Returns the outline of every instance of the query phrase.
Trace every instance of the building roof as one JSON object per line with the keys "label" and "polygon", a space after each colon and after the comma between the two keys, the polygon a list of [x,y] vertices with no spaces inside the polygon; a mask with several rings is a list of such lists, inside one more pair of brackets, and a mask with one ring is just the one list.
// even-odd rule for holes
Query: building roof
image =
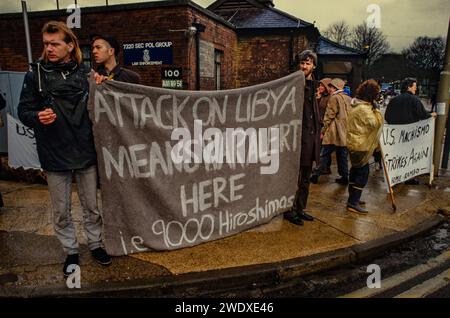
{"label": "building roof", "polygon": [[353,55],[355,56],[360,55],[364,55],[364,53],[357,50],[337,43],[326,38],[322,36],[321,36],[319,40],[318,54],[321,55]]}
{"label": "building roof", "polygon": [[277,28],[301,28],[314,26],[313,24],[309,23],[277,9],[273,8],[273,1],[251,0],[218,0],[209,6],[207,9],[221,16],[236,27],[236,29],[263,29],[268,28],[272,29]]}
{"label": "building roof", "polygon": [[[210,18],[231,28],[235,27],[222,17],[204,8],[190,0],[167,0],[165,1],[144,2],[124,4],[96,6],[90,7],[83,7],[81,12],[86,13],[111,12],[120,12],[130,10],[142,10],[155,8],[179,6],[189,6],[201,12]],[[28,12],[28,16],[33,17],[62,16],[68,16],[66,8],[58,10],[51,10],[32,12]],[[22,17],[22,12],[17,13],[5,13],[0,15],[2,19]]]}
{"label": "building roof", "polygon": [[270,28],[297,28],[304,27],[312,25],[304,22],[299,19],[293,19],[277,12],[272,8],[268,9],[256,8],[244,10],[238,10],[228,21],[234,25],[237,29]]}

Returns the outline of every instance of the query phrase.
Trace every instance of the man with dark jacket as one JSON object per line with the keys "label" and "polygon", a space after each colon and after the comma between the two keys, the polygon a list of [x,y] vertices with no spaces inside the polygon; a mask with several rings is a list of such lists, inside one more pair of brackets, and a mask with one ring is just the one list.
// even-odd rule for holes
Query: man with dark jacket
{"label": "man with dark jacket", "polygon": [[301,150],[300,169],[298,182],[298,186],[292,210],[285,213],[284,217],[290,222],[297,225],[303,225],[303,220],[314,221],[313,217],[304,212],[306,207],[309,193],[310,182],[310,178],[312,171],[313,162],[319,163],[321,143],[320,136],[322,126],[320,112],[316,97],[317,85],[313,78],[313,71],[317,65],[317,55],[309,49],[301,53],[299,57],[300,64],[299,67],[304,73],[306,81],[305,86],[302,127]]}
{"label": "man with dark jacket", "polygon": [[[436,117],[436,112],[427,112],[420,100],[416,95],[417,87],[417,81],[411,78],[407,78],[402,82],[401,89],[401,94],[391,100],[387,107],[385,114],[385,119],[388,124],[399,125],[403,125],[410,124],[433,117]],[[417,179],[412,179],[405,182],[405,184],[414,185],[418,185],[419,183]]]}
{"label": "man with dark jacket", "polygon": [[34,129],[39,159],[42,167],[47,173],[47,180],[52,203],[54,230],[67,255],[63,270],[65,277],[70,274],[70,265],[79,265],[79,247],[71,214],[71,191],[72,177],[75,176],[79,198],[83,209],[83,220],[89,248],[94,259],[102,265],[110,265],[111,259],[102,246],[102,220],[97,205],[97,161],[92,132],[92,124],[87,113],[88,83],[87,77],[90,70],[82,65],[82,55],[75,34],[62,22],[52,21],[45,24],[42,30],[44,48],[41,58],[32,67],[25,77],[18,108],[19,118],[26,125]]}
{"label": "man with dark jacket", "polygon": [[[6,101],[1,93],[0,94],[0,111],[6,107]],[[0,208],[4,206],[4,204],[1,192],[0,193]],[[1,117],[0,118],[0,128],[4,125]],[[1,162],[0,164],[0,169],[1,167]],[[0,115],[1,116],[1,113]]]}
{"label": "man with dark jacket", "polygon": [[140,76],[134,72],[118,65],[118,58],[120,47],[117,41],[114,37],[106,35],[92,35],[92,53],[97,66],[95,77],[97,84],[99,84],[105,80],[113,80],[136,84],[140,84]]}
{"label": "man with dark jacket", "polygon": [[436,113],[427,112],[419,98],[416,96],[417,86],[417,80],[410,78],[408,78],[403,81],[401,88],[401,94],[391,100],[387,107],[385,114],[385,120],[390,124],[398,125],[409,124],[417,122],[431,117],[435,117]]}

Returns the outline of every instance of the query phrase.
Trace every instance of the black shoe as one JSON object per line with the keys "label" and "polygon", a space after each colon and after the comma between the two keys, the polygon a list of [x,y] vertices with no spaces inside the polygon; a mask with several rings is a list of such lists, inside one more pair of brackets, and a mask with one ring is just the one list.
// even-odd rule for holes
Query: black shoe
{"label": "black shoe", "polygon": [[343,185],[346,185],[344,186],[348,185],[348,179],[344,177],[342,177],[340,178],[335,180],[336,183]]}
{"label": "black shoe", "polygon": [[314,184],[318,184],[318,180],[319,176],[317,175],[312,175],[310,178],[310,182]]}
{"label": "black shoe", "polygon": [[405,180],[405,185],[418,185],[420,184],[418,180],[416,179],[411,179],[406,181]]}
{"label": "black shoe", "polygon": [[314,221],[314,218],[310,215],[304,212],[299,212],[298,215],[299,215],[301,219],[308,221]]}
{"label": "black shoe", "polygon": [[296,225],[302,226],[304,223],[303,221],[297,213],[293,211],[289,211],[284,213],[284,218],[290,222]]}
{"label": "black shoe", "polygon": [[361,200],[359,201],[359,205],[364,206],[366,206],[366,202]]}
{"label": "black shoe", "polygon": [[368,213],[369,212],[358,204],[354,205],[350,203],[347,203],[347,211],[350,212],[357,213],[363,215],[367,215]]}
{"label": "black shoe", "polygon": [[106,266],[111,264],[112,262],[111,258],[106,252],[103,248],[100,247],[93,250],[91,250],[91,254],[96,261],[100,264]]}
{"label": "black shoe", "polygon": [[68,269],[69,265],[79,265],[79,254],[73,254],[71,255],[67,255],[64,265],[63,269],[64,277],[66,277],[66,278],[71,274],[72,274],[74,270],[69,272]]}

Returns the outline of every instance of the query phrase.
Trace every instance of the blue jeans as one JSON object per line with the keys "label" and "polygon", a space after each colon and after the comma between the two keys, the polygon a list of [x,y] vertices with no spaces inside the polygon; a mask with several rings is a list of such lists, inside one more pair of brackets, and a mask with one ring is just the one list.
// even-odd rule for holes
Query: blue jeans
{"label": "blue jeans", "polygon": [[329,166],[329,162],[331,162],[331,156],[333,152],[336,152],[336,156],[338,168],[338,172],[341,177],[348,179],[348,152],[346,147],[342,147],[333,145],[322,145],[321,149],[320,160],[319,166],[315,169],[313,175],[320,176],[323,172],[327,171]]}

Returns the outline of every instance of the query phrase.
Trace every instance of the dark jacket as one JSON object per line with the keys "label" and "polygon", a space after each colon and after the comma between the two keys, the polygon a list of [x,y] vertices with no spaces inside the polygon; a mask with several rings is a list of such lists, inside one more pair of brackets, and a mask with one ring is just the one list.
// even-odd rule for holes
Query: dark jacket
{"label": "dark jacket", "polygon": [[385,114],[385,119],[388,124],[409,124],[417,122],[431,117],[431,113],[427,112],[419,98],[409,92],[406,92],[392,99],[388,105]]}
{"label": "dark jacket", "polygon": [[141,80],[140,75],[135,72],[132,71],[125,68],[123,68],[118,65],[108,74],[104,66],[103,65],[99,65],[98,69],[97,67],[97,72],[102,75],[107,76],[114,80],[129,83],[136,84],[140,84]]}
{"label": "dark jacket", "polygon": [[[38,156],[43,169],[49,171],[66,171],[76,169],[83,169],[96,164],[96,154],[93,141],[92,124],[88,116],[87,103],[89,88],[87,77],[90,70],[83,65],[79,66],[73,62],[61,64],[45,63],[39,61],[31,65],[32,69],[25,76],[18,109],[19,118],[25,125],[34,129],[36,139]],[[38,120],[38,113],[46,108],[52,108],[58,118],[52,124],[44,125]]]}
{"label": "dark jacket", "polygon": [[2,94],[0,94],[0,110],[1,110],[6,107],[6,101]]}
{"label": "dark jacket", "polygon": [[312,166],[314,161],[319,165],[321,143],[320,136],[322,127],[322,123],[318,103],[316,97],[317,83],[313,80],[306,80],[305,85],[304,104],[303,113],[301,158],[300,162],[301,166]]}

